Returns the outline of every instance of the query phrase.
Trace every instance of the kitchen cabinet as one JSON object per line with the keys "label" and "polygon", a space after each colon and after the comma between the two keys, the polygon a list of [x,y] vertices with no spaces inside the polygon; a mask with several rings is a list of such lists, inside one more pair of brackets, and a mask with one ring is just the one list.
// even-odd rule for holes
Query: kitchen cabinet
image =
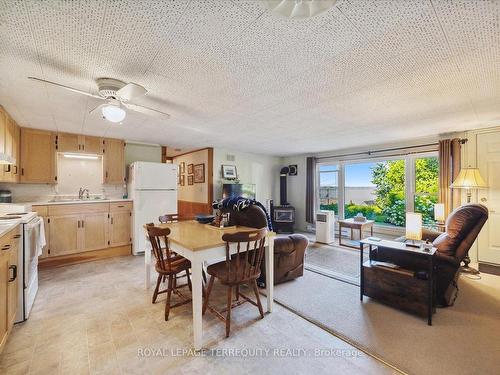
{"label": "kitchen cabinet", "polygon": [[20,182],[27,183],[41,183],[52,184],[56,183],[57,179],[55,175],[55,134],[49,131],[26,128],[21,128],[21,171]]}
{"label": "kitchen cabinet", "polygon": [[131,218],[132,202],[125,202],[121,203],[110,203],[110,222],[109,228],[110,246],[118,246],[127,245],[131,243]]}
{"label": "kitchen cabinet", "polygon": [[49,217],[50,223],[49,234],[51,241],[50,243],[49,256],[56,256],[75,253],[79,252],[81,240],[80,222],[81,216],[80,214],[72,214],[74,215],[54,216]]}
{"label": "kitchen cabinet", "polygon": [[18,277],[17,279],[18,268],[19,234],[20,228],[19,226],[3,235],[0,239],[0,353],[4,347],[15,320],[15,316],[17,311],[18,295]]}
{"label": "kitchen cabinet", "polygon": [[44,220],[47,246],[43,250],[43,255],[39,258],[42,263],[58,257],[120,247],[129,254],[131,243],[131,220],[132,202],[126,201],[113,202],[65,204],[49,205],[34,205],[33,208]]}
{"label": "kitchen cabinet", "polygon": [[19,162],[19,156],[20,128],[14,120],[1,106],[0,109],[0,152],[13,159],[14,163],[7,165],[1,165],[0,176],[0,181],[7,182],[18,182],[19,178],[18,168]]}
{"label": "kitchen cabinet", "polygon": [[102,154],[103,147],[102,144],[102,138],[97,137],[74,134],[66,133],[58,133],[56,137],[56,150],[59,152],[92,153],[93,154]]}
{"label": "kitchen cabinet", "polygon": [[123,140],[113,139],[108,139],[108,138],[103,141],[104,162],[103,179],[105,184],[123,184],[125,181],[125,168],[124,151],[125,145]]}
{"label": "kitchen cabinet", "polygon": [[102,154],[103,150],[103,142],[102,138],[89,136],[85,136],[81,135],[80,138],[80,142],[82,149],[82,151],[86,153],[97,154]]}
{"label": "kitchen cabinet", "polygon": [[86,214],[82,216],[81,221],[81,229],[80,227],[82,242],[80,245],[80,251],[89,251],[96,250],[108,247],[108,235],[109,231],[108,224],[108,212],[102,213]]}
{"label": "kitchen cabinet", "polygon": [[56,136],[56,150],[59,152],[79,152],[81,147],[79,137],[80,136],[76,134],[62,133],[58,133]]}

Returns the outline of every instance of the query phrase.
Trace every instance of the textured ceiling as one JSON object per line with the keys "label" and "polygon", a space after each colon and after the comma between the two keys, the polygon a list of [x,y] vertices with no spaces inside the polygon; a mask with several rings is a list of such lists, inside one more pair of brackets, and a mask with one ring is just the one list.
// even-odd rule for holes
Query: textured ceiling
{"label": "textured ceiling", "polygon": [[[180,148],[214,146],[278,155],[323,151],[386,142],[492,125],[500,123],[500,1],[387,0],[339,0],[334,8],[314,18],[303,20],[290,20],[271,13],[258,0],[82,1],[28,1],[0,0],[0,102],[22,126],[125,138],[137,141],[159,143]],[[161,121],[130,113],[122,125],[112,124],[87,112],[99,104],[98,100],[28,80],[27,76],[36,76],[96,94],[95,78],[108,77],[140,83],[150,92],[136,103],[171,113],[171,120]]]}

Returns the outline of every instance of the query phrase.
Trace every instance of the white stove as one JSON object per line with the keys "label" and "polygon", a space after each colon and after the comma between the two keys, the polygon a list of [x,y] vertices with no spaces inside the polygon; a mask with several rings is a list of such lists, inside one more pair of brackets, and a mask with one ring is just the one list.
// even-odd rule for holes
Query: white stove
{"label": "white stove", "polygon": [[38,257],[41,252],[41,246],[40,235],[43,228],[43,219],[38,216],[36,212],[31,212],[31,206],[18,205],[14,204],[0,204],[0,227],[12,225],[17,222],[22,226],[20,242],[18,262],[19,292],[19,299],[16,317],[16,323],[27,320],[32,307],[38,290]]}

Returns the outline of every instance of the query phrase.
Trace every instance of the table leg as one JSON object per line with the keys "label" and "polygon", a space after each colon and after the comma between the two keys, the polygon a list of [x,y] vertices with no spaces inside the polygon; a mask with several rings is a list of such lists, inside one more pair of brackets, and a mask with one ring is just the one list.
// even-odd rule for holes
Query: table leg
{"label": "table leg", "polygon": [[363,301],[363,293],[364,285],[363,266],[363,254],[364,246],[361,242],[360,245],[360,301]]}
{"label": "table leg", "polygon": [[342,236],[341,235],[342,226],[339,222],[339,246],[343,245],[342,244],[341,240]]}
{"label": "table leg", "polygon": [[428,325],[432,325],[433,303],[433,273],[434,275],[433,268],[433,257],[429,255],[428,278]]}
{"label": "table leg", "polygon": [[274,277],[274,236],[270,236],[272,237],[268,237],[268,245],[265,250],[266,262],[265,261],[266,273],[266,284],[267,306],[267,311],[272,313],[273,303]]}
{"label": "table leg", "polygon": [[192,298],[193,320],[193,325],[194,347],[195,350],[202,350],[202,292],[203,288],[202,279],[202,272],[203,262],[199,261],[195,261],[191,260],[192,280]]}
{"label": "table leg", "polygon": [[373,223],[370,227],[370,231],[372,238],[373,236]]}
{"label": "table leg", "polygon": [[145,287],[146,289],[150,289],[151,285],[151,249],[147,246],[146,245],[145,254]]}

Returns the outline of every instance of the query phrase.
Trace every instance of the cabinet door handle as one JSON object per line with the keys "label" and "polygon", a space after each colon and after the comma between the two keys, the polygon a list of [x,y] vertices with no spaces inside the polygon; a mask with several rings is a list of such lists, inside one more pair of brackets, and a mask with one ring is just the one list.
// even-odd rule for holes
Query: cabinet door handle
{"label": "cabinet door handle", "polygon": [[17,239],[21,237],[21,235],[19,234],[17,234],[12,237],[15,239]]}
{"label": "cabinet door handle", "polygon": [[24,176],[24,168],[21,168],[21,175]]}
{"label": "cabinet door handle", "polygon": [[14,166],[15,170],[14,174],[16,174],[17,176],[18,172],[18,166],[16,165]]}
{"label": "cabinet door handle", "polygon": [[10,244],[5,245],[4,248],[3,246],[1,250],[9,250],[10,248]]}
{"label": "cabinet door handle", "polygon": [[125,205],[119,205],[116,207],[121,208],[125,207],[123,206]]}
{"label": "cabinet door handle", "polygon": [[78,220],[77,225],[79,229],[80,227],[80,220]]}
{"label": "cabinet door handle", "polygon": [[9,270],[13,270],[13,275],[10,279],[9,277],[9,282],[12,282],[16,280],[17,278],[17,265],[10,265],[9,268]]}

